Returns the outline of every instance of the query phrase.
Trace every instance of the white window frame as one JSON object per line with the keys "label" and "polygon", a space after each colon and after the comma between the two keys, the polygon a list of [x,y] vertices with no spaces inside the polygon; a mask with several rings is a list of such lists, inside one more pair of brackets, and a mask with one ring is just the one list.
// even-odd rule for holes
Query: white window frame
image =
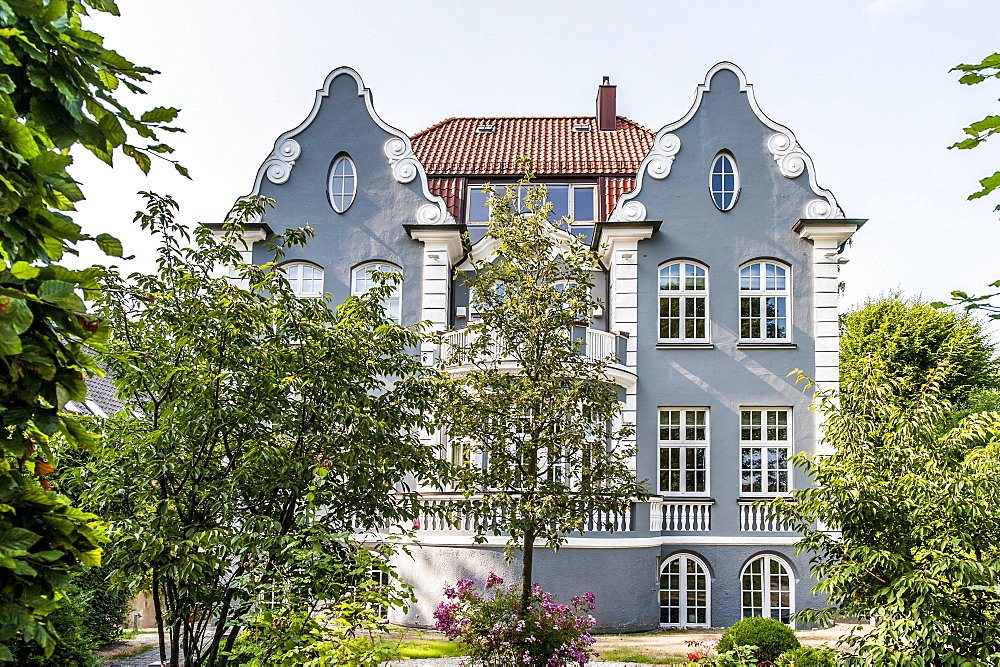
{"label": "white window frame", "polygon": [[[311,262],[299,261],[293,261],[282,264],[280,268],[285,272],[287,280],[294,294],[302,298],[315,298],[324,296],[324,287],[325,273],[323,268]],[[310,283],[310,289],[305,289],[306,283]],[[317,280],[319,284],[319,290],[315,289]],[[308,277],[305,275],[308,270],[312,275]]]}
{"label": "white window frame", "polygon": [[[659,599],[660,607],[660,626],[673,628],[686,627],[711,627],[711,618],[712,606],[711,602],[712,580],[710,570],[702,559],[689,553],[675,553],[666,558],[660,568],[660,595]],[[690,562],[700,568],[701,573],[694,573],[694,576],[703,576],[705,584],[705,622],[687,622],[689,589],[688,584],[689,574],[686,567]],[[679,562],[677,595],[678,623],[667,622],[663,621],[663,610],[674,605],[664,605],[663,593],[675,590],[671,588],[664,588],[664,577],[671,576],[665,572],[672,562]]]}
{"label": "white window frame", "polygon": [[[712,200],[717,209],[723,212],[731,210],[735,205],[739,197],[741,184],[739,174],[739,169],[734,156],[730,151],[720,151],[712,160],[709,176],[709,191]],[[719,165],[722,159],[728,160],[732,170],[732,174],[734,181],[732,190],[725,189],[725,176],[727,175],[724,170],[717,171],[716,167]],[[723,178],[722,187],[717,189],[713,181],[716,174]],[[730,193],[732,196],[728,206],[725,206],[725,196]],[[721,195],[722,200],[722,206],[716,199],[716,195]]]}
{"label": "white window frame", "polygon": [[[791,342],[792,326],[792,274],[790,265],[778,261],[759,259],[741,265],[738,272],[739,288],[739,333],[741,342],[787,343]],[[782,302],[785,316],[769,318],[767,308],[771,299]],[[744,322],[757,325],[759,336],[744,336]],[[777,326],[780,319],[784,320],[784,337],[778,337]],[[750,304],[750,314],[744,315],[744,303]],[[773,331],[768,325],[769,320],[775,320]],[[759,267],[757,276],[751,275],[755,266]],[[774,270],[774,276],[767,275],[769,267]],[[755,306],[757,314],[752,314]]]}
{"label": "white window frame", "polygon": [[[570,183],[552,182],[550,183],[535,183],[530,186],[517,186],[517,184],[494,184],[497,189],[512,187],[519,187],[518,202],[521,201],[522,191],[542,184],[547,188],[553,186],[566,186],[568,190],[567,210],[571,223],[585,225],[597,223],[598,214],[598,188],[596,183]],[[593,189],[593,201],[592,205],[593,219],[587,220],[577,220],[575,216],[575,189]],[[481,192],[483,184],[474,184],[467,187],[465,203],[466,219],[467,223],[473,225],[486,225],[487,221],[472,221],[472,193]],[[491,213],[489,207],[481,207],[487,209],[487,218]]]}
{"label": "white window frame", "polygon": [[[792,410],[787,407],[772,407],[744,406],[740,409],[740,477],[739,481],[740,495],[744,497],[787,497],[793,489],[792,468],[789,460],[793,452],[792,444],[794,440]],[[756,472],[760,473],[760,491],[746,490],[744,474]],[[784,467],[770,467],[771,457],[771,450],[778,450],[773,452],[779,461],[783,450],[784,458]],[[761,464],[759,468],[753,468],[754,457],[751,450],[759,450],[756,460]],[[745,467],[745,455],[750,451],[751,467]],[[772,413],[776,416],[772,435],[769,420]],[[768,490],[772,487],[770,476],[773,470],[776,491]],[[744,414],[750,414],[750,425],[744,425]],[[759,423],[754,425],[752,414],[759,414]],[[753,439],[754,429],[759,429],[760,439]],[[785,480],[784,489],[781,489],[780,480],[783,471]],[[783,428],[785,438],[779,438]],[[780,423],[783,414],[785,423]]]}
{"label": "white window frame", "polygon": [[[328,199],[335,212],[342,214],[348,210],[355,200],[357,191],[357,170],[353,161],[348,154],[341,154],[334,161],[331,166],[328,179]],[[343,172],[338,174],[338,169],[342,166],[347,167]]]}
{"label": "white window frame", "polygon": [[[710,445],[711,439],[709,409],[704,407],[662,407],[658,409],[657,432],[657,486],[659,494],[669,496],[693,496],[702,497],[710,495],[711,483]],[[661,466],[665,450],[678,450],[680,461],[680,485],[684,490],[671,490],[663,488],[662,477],[664,470]],[[686,480],[688,472],[697,472],[699,469],[692,466],[689,460],[689,450],[704,448],[704,468],[705,482],[703,491],[686,490]],[[662,438],[663,414],[679,411],[679,439]],[[688,414],[702,413],[704,417],[704,425],[693,424],[696,429],[700,427],[704,434],[704,439],[688,438]]]}
{"label": "white window frame", "polygon": [[[658,341],[663,342],[686,342],[707,343],[710,338],[711,321],[709,313],[709,270],[707,266],[692,260],[673,260],[659,266],[657,277],[658,281]],[[662,329],[663,315],[663,304],[666,299],[676,299],[679,310],[678,316],[680,320],[679,337],[662,337]],[[699,337],[687,337],[687,323],[697,319],[703,319],[704,336]],[[665,281],[673,277],[663,274],[674,266],[678,267],[678,289],[665,288]],[[703,299],[703,317],[699,318],[695,316],[696,308],[695,299]],[[702,278],[703,288],[688,287],[693,280],[696,286],[698,278]],[[694,271],[695,275],[688,275],[689,268]],[[700,276],[696,273],[699,269],[704,273]]]}
{"label": "white window frame", "polygon": [[[374,284],[369,271],[402,273],[401,269],[396,265],[383,261],[372,261],[353,267],[351,274],[351,296],[359,297],[368,292]],[[402,286],[401,282],[394,285],[390,294],[382,303],[387,315],[397,324],[401,323],[401,298]],[[364,286],[358,285],[361,280]]]}
{"label": "white window frame", "polygon": [[[762,554],[749,559],[742,569],[740,577],[741,589],[741,618],[748,618],[757,616],[754,611],[759,609],[761,618],[774,618],[794,629],[792,617],[795,612],[795,580],[791,566],[784,558],[773,554]],[[788,587],[788,605],[784,606],[780,604],[780,585],[776,591],[772,577],[783,577],[787,579]],[[758,607],[752,604],[747,605],[747,595],[759,593],[761,605]],[[757,562],[762,562],[761,574],[757,575],[749,572],[752,565]],[[759,588],[747,588],[748,577],[759,578]],[[771,574],[771,563],[776,563],[784,573]],[[779,605],[771,604],[777,598]]]}

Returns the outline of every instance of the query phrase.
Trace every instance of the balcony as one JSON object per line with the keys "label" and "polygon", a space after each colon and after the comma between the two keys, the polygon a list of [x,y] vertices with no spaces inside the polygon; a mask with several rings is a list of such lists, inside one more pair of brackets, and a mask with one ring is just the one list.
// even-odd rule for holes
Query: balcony
{"label": "balcony", "polygon": [[[580,341],[580,353],[590,360],[605,363],[605,371],[609,381],[626,388],[635,385],[636,375],[633,369],[628,368],[625,364],[628,337],[621,334],[597,330],[581,326],[573,328],[571,332],[573,338]],[[479,338],[481,330],[464,328],[447,332],[441,335],[440,356],[447,371],[457,374],[468,372],[476,368],[463,352]],[[500,344],[494,341],[490,345],[488,360],[496,364],[497,368],[516,371],[519,367],[515,359],[502,350]]]}
{"label": "balcony", "polygon": [[743,532],[795,532],[794,528],[786,525],[775,515],[765,507],[757,507],[755,501],[739,500],[739,529]]}
{"label": "balcony", "polygon": [[711,508],[714,504],[714,500],[683,500],[661,499],[654,497],[650,499],[650,530],[654,532],[706,532],[710,531]]}
{"label": "balcony", "polygon": [[[484,532],[491,532],[496,525],[503,525],[507,523],[502,508],[497,509],[498,515],[482,517],[482,496],[467,498],[460,494],[438,493],[425,493],[417,501],[419,509],[414,528],[417,533],[436,532],[475,533],[478,524],[483,527]],[[633,510],[631,506],[622,513],[614,513],[584,510],[583,525],[584,532],[626,532],[634,530],[632,523]]]}

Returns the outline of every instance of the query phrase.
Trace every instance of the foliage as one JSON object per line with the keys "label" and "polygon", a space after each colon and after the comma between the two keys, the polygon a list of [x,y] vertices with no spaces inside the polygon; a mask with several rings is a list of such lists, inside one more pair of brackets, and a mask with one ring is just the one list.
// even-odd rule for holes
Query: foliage
{"label": "foliage", "polygon": [[688,655],[689,665],[711,665],[721,667],[758,667],[758,660],[756,656],[758,647],[751,645],[742,646],[738,645],[722,652],[716,647],[704,652]]}
{"label": "foliage", "polygon": [[756,646],[757,650],[755,654],[757,661],[774,661],[783,653],[799,647],[800,644],[793,631],[776,619],[755,617],[741,620],[734,624],[724,632],[719,642],[718,648],[719,652],[727,652],[738,646]]}
{"label": "foliage", "polygon": [[807,647],[803,646],[786,652],[782,655],[778,661],[778,665],[789,665],[793,667],[835,667],[838,663],[838,656],[836,652],[831,649],[824,647]]}
{"label": "foliage", "polygon": [[956,428],[946,428],[951,405],[941,395],[939,378],[946,372],[942,367],[915,393],[906,381],[893,377],[887,369],[871,361],[866,371],[842,390],[852,394],[850,407],[839,406],[835,394],[818,394],[818,407],[825,417],[825,438],[835,453],[822,457],[796,456],[794,460],[816,482],[814,486],[793,492],[797,503],[775,503],[770,509],[803,534],[796,551],[812,553],[813,574],[818,580],[812,591],[826,595],[828,608],[803,610],[798,619],[823,626],[836,615],[874,618],[874,628],[866,634],[853,632],[841,641],[860,664],[937,666],[995,664],[1000,656],[1000,514],[996,511],[1000,498],[1000,412],[970,414]]}
{"label": "foliage", "polygon": [[647,493],[627,463],[635,450],[621,443],[634,432],[630,424],[612,428],[620,413],[618,393],[605,376],[606,360],[588,359],[573,329],[580,331],[599,304],[593,295],[592,277],[599,261],[581,240],[568,234],[558,221],[550,221],[551,209],[542,186],[530,187],[530,172],[518,183],[523,196],[518,200],[518,187],[489,196],[491,212],[486,238],[495,242],[493,257],[472,260],[476,272],[470,286],[481,320],[468,326],[468,344],[457,347],[446,363],[460,361],[472,371],[452,377],[451,395],[444,413],[450,438],[464,447],[467,465],[460,470],[460,488],[468,495],[476,494],[478,540],[485,540],[484,532],[508,536],[505,555],[512,560],[515,549],[522,551],[522,593],[525,605],[532,586],[533,550],[536,539],[557,550],[570,532],[582,531],[591,512],[622,513],[632,500]]}
{"label": "foliage", "polygon": [[459,656],[467,655],[467,651],[458,647],[456,643],[438,640],[415,639],[401,641],[397,649],[400,657],[407,659],[422,659]]}
{"label": "foliage", "polygon": [[[103,643],[98,638],[109,631],[99,625],[104,619],[91,613],[89,606],[91,592],[81,590],[75,585],[83,575],[77,575],[66,591],[66,596],[60,606],[48,616],[58,634],[57,642],[51,654],[47,656],[45,650],[40,645],[21,641],[13,645],[13,661],[17,666],[58,667],[83,667],[97,664],[91,653]],[[113,628],[120,631],[120,623]]]}
{"label": "foliage", "polygon": [[505,586],[503,579],[490,572],[481,592],[476,591],[472,580],[460,578],[455,586],[445,589],[446,601],[442,601],[434,612],[435,628],[468,650],[472,664],[490,665],[491,661],[504,660],[532,666],[559,667],[571,664],[584,664],[598,655],[592,648],[595,639],[588,633],[595,620],[588,613],[594,609],[594,596],[590,592],[572,598],[572,606],[556,604],[551,596],[535,584],[529,592],[527,609],[522,608],[522,597],[516,584]]}
{"label": "foliage", "polygon": [[[974,85],[990,79],[1000,79],[1000,52],[985,57],[980,63],[958,65],[951,70],[963,72],[959,82],[966,85]],[[963,130],[969,137],[954,144],[948,148],[969,149],[975,148],[995,134],[1000,131],[1000,115],[989,115],[971,124]],[[1000,306],[990,301],[1000,296],[1000,292],[976,296],[960,291],[954,291],[951,296],[968,310],[981,309],[992,318],[1000,320]],[[1000,170],[980,180],[981,189],[969,195],[968,199],[972,200],[989,195],[1000,186]],[[1000,280],[990,283],[989,287],[1000,288]],[[1000,210],[999,203],[994,210]]]}
{"label": "foliage", "polygon": [[[388,641],[377,634],[382,629],[370,606],[358,599],[341,604],[336,613],[325,612],[312,613],[283,608],[265,611],[249,622],[246,630],[235,643],[227,664],[251,667],[322,667],[328,665],[376,666],[399,656],[397,642]],[[343,605],[357,605],[363,605],[359,611],[364,612],[364,620],[346,613]]]}
{"label": "foliage", "polygon": [[[103,358],[128,409],[106,420],[105,449],[88,471],[86,501],[110,518],[116,545],[115,569],[126,581],[150,581],[162,642],[168,630],[173,657],[183,650],[187,664],[220,664],[259,600],[293,600],[295,611],[320,599],[338,603],[349,598],[380,557],[354,545],[348,535],[412,522],[413,497],[401,483],[408,479],[427,484],[446,476],[446,467],[417,437],[436,398],[436,379],[413,352],[422,340],[417,331],[394,324],[380,306],[390,287],[385,284],[332,310],[323,299],[298,298],[274,262],[255,267],[241,262],[242,221],[262,215],[263,201],[252,199],[239,203],[223,239],[202,226],[190,233],[174,221],[176,202],[147,194],[149,210],[136,218],[160,240],[157,273],[110,284],[99,304],[113,331]],[[275,243],[300,243],[309,234],[293,229]],[[229,266],[235,279],[217,276],[219,266]]]}
{"label": "foliage", "polygon": [[[996,357],[996,351],[981,323],[969,314],[950,310],[940,310],[917,299],[908,299],[897,293],[868,301],[860,308],[844,314],[841,319],[841,344],[840,369],[843,386],[842,400],[849,401],[852,397],[852,387],[859,387],[872,359],[892,369],[892,373],[915,392],[936,372],[942,397],[954,402],[963,399],[975,388],[996,388],[1000,382],[1000,362]],[[936,370],[941,361],[948,363],[942,370]]]}
{"label": "foliage", "polygon": [[7,644],[16,634],[51,651],[55,645],[54,628],[45,617],[57,608],[73,572],[99,563],[103,533],[94,516],[80,511],[49,489],[45,476],[54,467],[48,439],[58,432],[73,445],[91,446],[91,437],[61,411],[67,401],[85,398],[84,374],[99,372],[83,345],[99,348],[106,332],[98,319],[87,313],[81,293],[92,296],[98,286],[96,268],[72,271],[56,263],[80,241],[93,241],[109,255],[122,256],[122,245],[110,234],[86,235],[68,214],[84,195],[67,170],[72,161],[71,147],[82,146],[110,165],[116,150],[133,159],[144,172],[149,170],[152,155],[164,156],[173,149],[157,140],[157,131],[177,131],[168,125],[178,110],[158,107],[139,115],[133,114],[113,97],[120,85],[138,93],[153,70],[136,65],[104,46],[100,36],[81,27],[88,9],[118,14],[114,0],[7,0],[0,5],[0,273],[0,546],[0,660],[11,658]]}

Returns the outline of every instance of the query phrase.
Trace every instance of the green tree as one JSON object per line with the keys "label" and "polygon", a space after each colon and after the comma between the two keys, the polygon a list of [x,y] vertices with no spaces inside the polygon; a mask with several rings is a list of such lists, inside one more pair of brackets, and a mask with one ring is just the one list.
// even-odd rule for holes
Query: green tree
{"label": "green tree", "polygon": [[834,447],[833,455],[812,457],[800,454],[793,459],[815,480],[813,487],[794,491],[795,503],[773,503],[772,510],[803,534],[796,551],[813,554],[814,592],[826,594],[828,607],[801,611],[800,619],[823,624],[838,615],[874,618],[874,628],[868,634],[852,634],[842,641],[851,651],[850,663],[872,665],[994,665],[1000,657],[1000,516],[1000,412],[970,414],[956,428],[947,428],[951,406],[941,392],[942,365],[916,393],[907,381],[875,360],[869,360],[865,372],[844,384],[852,396],[849,408],[832,394],[818,395],[818,407],[825,416],[825,439]]}
{"label": "green tree", "polygon": [[450,438],[464,445],[467,458],[479,461],[461,468],[461,489],[477,496],[479,538],[488,531],[509,536],[505,553],[511,559],[516,549],[522,553],[521,604],[526,609],[532,583],[534,545],[537,540],[556,550],[571,532],[582,531],[590,512],[623,512],[633,499],[647,494],[627,462],[635,451],[619,443],[633,432],[630,424],[612,427],[620,412],[619,394],[606,376],[607,359],[589,359],[573,331],[588,321],[598,303],[593,296],[593,276],[599,261],[581,240],[568,234],[560,223],[551,221],[551,204],[546,204],[544,186],[531,187],[528,173],[518,185],[489,196],[490,220],[486,238],[495,242],[493,257],[473,261],[473,308],[481,313],[481,320],[468,326],[467,344],[456,346],[445,364],[463,364],[469,372],[453,375],[451,400],[445,411]]}
{"label": "green tree", "polygon": [[[966,85],[975,85],[990,79],[1000,79],[1000,53],[995,53],[986,57],[979,63],[957,65],[951,70],[961,72],[960,83]],[[962,129],[968,137],[948,147],[965,150],[975,148],[1000,131],[1000,115],[988,115]],[[970,310],[981,309],[995,319],[1000,319],[1000,305],[990,302],[1000,295],[1000,292],[976,296],[960,291],[956,291],[951,294],[955,300]],[[980,180],[981,189],[969,195],[968,199],[973,200],[989,195],[1000,187],[1000,170]],[[994,288],[1000,288],[1000,279],[989,285]],[[1000,210],[999,203],[994,210]],[[945,304],[934,304],[941,307]]]}
{"label": "green tree", "polygon": [[9,641],[34,641],[51,653],[56,635],[46,616],[56,609],[73,572],[99,563],[102,531],[94,516],[81,512],[51,490],[43,476],[53,469],[49,438],[58,433],[73,445],[90,446],[91,436],[60,412],[67,401],[85,398],[84,374],[99,372],[83,346],[99,347],[105,335],[101,322],[87,311],[82,296],[98,288],[97,270],[69,271],[57,263],[81,241],[94,241],[109,255],[121,256],[121,244],[108,234],[86,235],[68,214],[84,196],[68,171],[71,147],[82,146],[110,165],[115,151],[121,151],[147,172],[153,155],[166,156],[172,149],[156,140],[158,130],[175,131],[167,125],[177,115],[177,109],[157,108],[136,116],[114,98],[120,85],[136,93],[153,70],[136,65],[104,46],[100,36],[81,27],[88,9],[118,14],[114,0],[5,0],[0,3],[0,455],[0,660],[10,660]]}
{"label": "green tree", "polygon": [[897,292],[889,295],[870,300],[861,307],[842,316],[840,365],[844,400],[851,400],[853,388],[863,386],[861,380],[868,371],[872,360],[882,363],[907,386],[916,391],[925,384],[941,362],[948,364],[937,373],[941,396],[953,402],[960,401],[976,388],[995,389],[1000,381],[1000,367],[994,346],[979,321],[967,313],[939,309],[916,298],[908,299]]}
{"label": "green tree", "polygon": [[[99,305],[112,330],[103,359],[129,409],[107,419],[104,452],[90,469],[88,505],[109,517],[115,542],[114,568],[127,579],[151,581],[163,659],[168,637],[174,666],[183,650],[185,665],[223,665],[242,627],[255,616],[261,601],[281,603],[287,598],[336,601],[354,590],[347,575],[357,579],[359,551],[349,536],[412,520],[413,495],[405,493],[407,480],[429,483],[446,475],[445,463],[418,439],[437,394],[437,376],[414,353],[421,339],[417,331],[394,324],[380,305],[391,287],[383,285],[332,310],[324,299],[298,298],[274,262],[255,267],[241,262],[242,222],[262,215],[261,200],[241,201],[221,241],[203,226],[190,234],[174,220],[175,202],[147,193],[148,211],[137,218],[160,242],[157,272],[109,285]],[[303,243],[307,230],[291,230],[275,244]],[[237,281],[215,275],[221,266],[230,266]],[[291,597],[288,581],[306,586]]]}

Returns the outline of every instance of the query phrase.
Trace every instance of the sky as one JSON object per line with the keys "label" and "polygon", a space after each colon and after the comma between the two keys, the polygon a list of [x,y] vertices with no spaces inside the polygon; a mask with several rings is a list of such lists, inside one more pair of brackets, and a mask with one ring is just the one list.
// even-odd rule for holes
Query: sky
{"label": "sky", "polygon": [[[174,196],[180,202],[180,219],[189,223],[221,221],[236,198],[248,193],[277,136],[304,120],[327,73],[344,64],[356,69],[372,92],[375,109],[386,122],[411,134],[451,116],[592,115],[597,86],[606,74],[617,87],[618,113],[655,130],[683,116],[693,102],[695,89],[715,63],[728,59],[743,68],[764,113],[791,129],[814,161],[820,186],[832,190],[847,217],[869,219],[845,255],[843,309],[892,291],[946,301],[951,289],[979,293],[1000,276],[1000,212],[992,211],[1000,196],[968,202],[980,179],[1000,168],[1000,139],[971,151],[948,150],[969,123],[999,111],[1000,80],[964,87],[950,68],[1000,51],[1000,6],[989,0],[811,0],[598,2],[590,0],[481,3],[468,1],[216,0],[118,0],[121,17],[95,15],[86,27],[105,36],[105,44],[135,62],[161,71],[130,106],[141,111],[159,104],[183,109],[176,123],[187,131],[165,137],[194,178],[186,182],[167,164],[156,164],[148,177],[120,157],[113,170],[83,152],[70,170],[87,196],[75,218],[89,233],[111,232],[123,240],[133,262],[116,262],[127,270],[150,270],[155,246],[131,220],[142,204],[140,189]],[[79,262],[110,262],[98,252],[84,251]]]}

